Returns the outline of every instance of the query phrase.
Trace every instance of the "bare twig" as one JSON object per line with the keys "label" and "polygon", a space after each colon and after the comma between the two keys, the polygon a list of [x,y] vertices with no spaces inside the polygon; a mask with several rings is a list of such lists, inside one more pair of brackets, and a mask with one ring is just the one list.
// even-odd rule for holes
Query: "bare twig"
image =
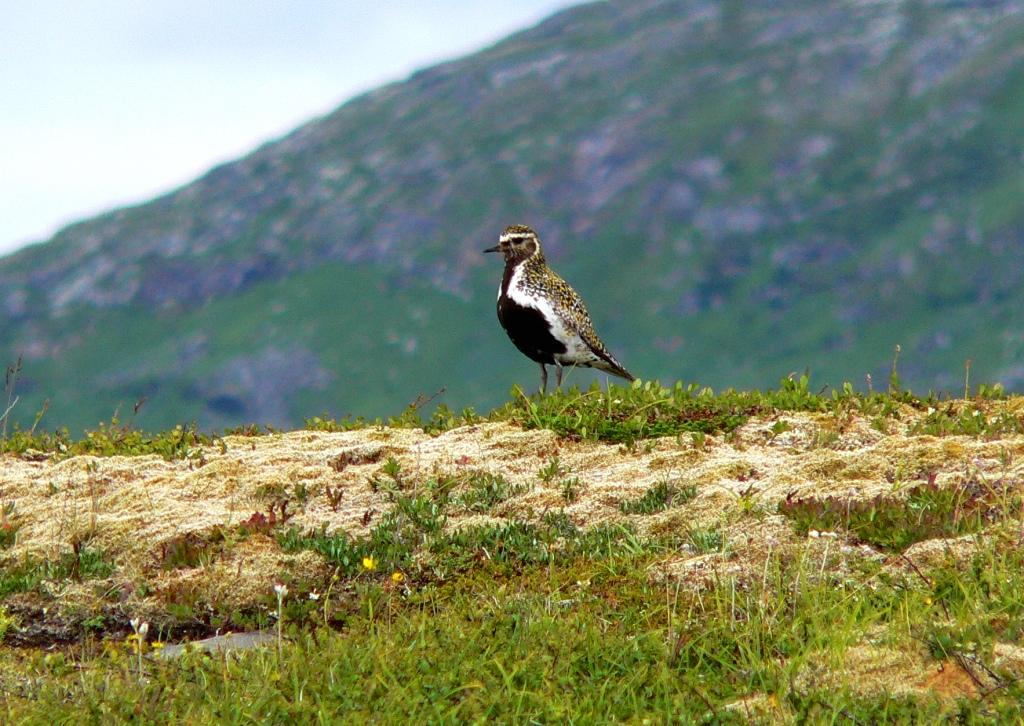
{"label": "bare twig", "polygon": [[965,655],[958,651],[952,651],[951,654],[957,663],[968,675],[981,692],[986,691],[986,686],[974,672],[970,665],[969,661]]}
{"label": "bare twig", "polygon": [[7,407],[0,418],[3,422],[2,433],[0,433],[0,438],[6,439],[7,431],[7,422],[9,414],[17,404],[19,400],[19,397],[14,397],[13,401],[9,400]]}
{"label": "bare twig", "polygon": [[[907,562],[913,570],[929,588],[934,588],[933,584],[931,581],[906,554],[901,554],[901,558]],[[940,597],[939,602],[948,621],[951,617],[947,606],[944,601]]]}
{"label": "bare twig", "polygon": [[407,409],[418,410],[424,406],[427,405],[446,392],[446,387],[442,387],[431,395],[429,397],[421,393],[407,407]]}
{"label": "bare twig", "polygon": [[22,369],[23,358],[19,355],[17,361],[12,365],[7,365],[5,373],[5,390],[7,394],[7,399],[6,408],[0,419],[3,423],[0,438],[6,439],[7,435],[7,430],[8,418],[11,411],[17,403],[19,399],[15,394],[15,390],[18,378]]}

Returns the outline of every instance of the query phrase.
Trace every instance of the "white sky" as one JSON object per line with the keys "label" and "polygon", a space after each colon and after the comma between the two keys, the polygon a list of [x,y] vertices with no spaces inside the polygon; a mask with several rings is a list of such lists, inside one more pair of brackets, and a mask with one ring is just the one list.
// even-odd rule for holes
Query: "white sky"
{"label": "white sky", "polygon": [[4,3],[0,15],[0,254],[48,237],[66,224],[121,205],[143,201],[191,180],[215,164],[234,158],[361,92],[405,77],[414,70],[479,49],[576,2],[572,0],[387,0],[380,2],[285,0],[34,0]]}

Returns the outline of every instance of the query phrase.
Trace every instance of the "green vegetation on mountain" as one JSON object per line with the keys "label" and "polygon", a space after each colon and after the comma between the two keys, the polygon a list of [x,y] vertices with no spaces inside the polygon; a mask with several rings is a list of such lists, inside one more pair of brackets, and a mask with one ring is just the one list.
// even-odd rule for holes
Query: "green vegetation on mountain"
{"label": "green vegetation on mountain", "polygon": [[[894,345],[902,345],[904,379],[916,389],[957,390],[968,358],[976,381],[1000,381],[1011,391],[1024,385],[1023,199],[1024,22],[1013,3],[721,2],[626,0],[574,7],[473,56],[428,69],[364,96],[159,199],[73,225],[53,239],[0,261],[0,350],[6,363],[25,359],[14,418],[27,428],[49,398],[43,426],[91,427],[147,397],[137,421],[152,430],[195,419],[204,431],[251,422],[295,426],[308,413],[394,415],[420,396],[484,411],[498,403],[511,384],[533,382],[536,369],[507,343],[494,318],[493,300],[500,267],[480,254],[508,223],[525,222],[539,230],[552,265],[581,291],[608,346],[643,379],[696,379],[709,386],[760,387],[808,367],[822,383],[884,381]],[[569,380],[585,387],[593,375],[575,370]]]}

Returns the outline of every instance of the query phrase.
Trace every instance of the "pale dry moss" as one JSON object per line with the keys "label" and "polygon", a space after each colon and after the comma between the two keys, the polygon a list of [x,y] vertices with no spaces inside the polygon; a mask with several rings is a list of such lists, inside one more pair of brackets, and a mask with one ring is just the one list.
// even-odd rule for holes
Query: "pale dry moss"
{"label": "pale dry moss", "polygon": [[1020,679],[1024,679],[1024,646],[1010,643],[995,643],[993,649],[993,665],[996,670],[1006,672],[1011,678]]}
{"label": "pale dry moss", "polygon": [[899,647],[865,644],[855,645],[838,654],[811,656],[794,679],[794,688],[800,691],[848,689],[858,695],[866,697],[888,696],[933,697],[949,702],[962,698],[976,698],[980,691],[975,679],[985,675],[969,674],[954,658],[937,662],[922,645],[908,642]]}
{"label": "pale dry moss", "polygon": [[784,702],[780,702],[775,696],[757,693],[729,703],[724,706],[725,710],[733,713],[743,718],[745,723],[758,725],[763,724],[787,724],[795,722],[795,715],[789,705]]}
{"label": "pale dry moss", "polygon": [[243,609],[270,598],[274,581],[283,579],[308,583],[323,579],[325,564],[321,555],[308,551],[284,555],[274,539],[257,534],[246,538],[207,566],[175,570],[157,574],[150,580],[159,600],[170,601],[184,597],[198,605],[201,613],[204,606]]}

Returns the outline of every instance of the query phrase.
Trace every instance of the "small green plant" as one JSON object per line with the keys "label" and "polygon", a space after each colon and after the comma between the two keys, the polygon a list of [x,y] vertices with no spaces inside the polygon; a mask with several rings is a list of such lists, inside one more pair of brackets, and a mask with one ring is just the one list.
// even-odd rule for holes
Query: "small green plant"
{"label": "small green plant", "polygon": [[343,576],[351,577],[361,572],[363,560],[368,558],[385,571],[408,571],[412,569],[414,555],[418,548],[429,545],[431,541],[442,536],[446,520],[444,505],[427,496],[398,496],[393,508],[383,515],[367,536],[352,538],[342,530],[328,534],[325,527],[317,531],[303,533],[294,526],[278,534],[277,541],[284,551],[298,551],[308,549],[318,552]]}
{"label": "small green plant", "polygon": [[329,432],[343,432],[377,426],[386,426],[392,428],[422,428],[427,434],[438,434],[453,428],[478,423],[486,419],[475,413],[471,407],[464,410],[458,415],[442,403],[437,406],[427,420],[423,419],[419,412],[445,391],[442,390],[429,397],[420,395],[396,417],[368,419],[362,416],[356,417],[347,416],[339,420],[332,417],[328,414],[304,419],[304,427],[309,430]]}
{"label": "small green plant", "polygon": [[485,420],[471,408],[464,408],[460,414],[453,413],[445,404],[440,404],[436,408],[429,419],[421,426],[427,434],[436,435],[457,427],[475,424]]}
{"label": "small green plant", "polygon": [[397,493],[407,488],[409,484],[405,480],[400,462],[394,457],[389,457],[381,467],[378,472],[381,476],[374,476],[369,481],[370,486],[373,491],[383,491],[393,497]]}
{"label": "small green plant", "polygon": [[1024,419],[1010,411],[999,411],[990,415],[985,409],[984,405],[950,402],[934,406],[929,406],[924,417],[912,425],[909,431],[911,435],[930,435],[934,436],[965,435],[980,437],[993,437],[1024,433]]}
{"label": "small green plant", "polygon": [[8,633],[12,628],[16,628],[20,625],[20,621],[16,616],[9,614],[5,606],[0,605],[0,643],[2,643]]}
{"label": "small green plant", "polygon": [[1006,393],[1002,384],[998,383],[992,385],[982,384],[978,386],[976,397],[981,400],[989,401],[1002,399],[1006,397]]}
{"label": "small green plant", "polygon": [[396,485],[400,485],[402,469],[400,462],[395,457],[389,457],[381,468],[381,473],[395,481]]}
{"label": "small green plant", "polygon": [[851,501],[834,497],[820,498],[802,498],[790,496],[779,506],[779,512],[792,520],[797,532],[804,534],[811,530],[826,531],[845,529],[859,539],[887,550],[902,551],[912,544],[927,539],[957,536],[977,531],[986,525],[1010,515],[1020,507],[1021,493],[1016,484],[999,482],[993,484],[971,481],[953,486],[939,486],[933,471],[925,482],[905,488],[905,496],[884,494],[867,501]]}
{"label": "small green plant", "polygon": [[85,454],[97,456],[137,456],[155,454],[167,460],[188,460],[200,465],[205,462],[202,446],[224,446],[222,439],[201,433],[194,423],[187,426],[179,425],[161,433],[151,434],[133,428],[123,423],[115,416],[110,422],[101,423],[97,429],[85,431],[84,438],[74,440],[66,428],[51,433],[36,431],[34,427],[26,432],[15,427],[8,436],[0,438],[0,453],[11,453],[21,455],[31,452],[51,453],[59,459]]}
{"label": "small green plant", "polygon": [[897,395],[902,392],[901,381],[898,372],[898,361],[901,350],[901,346],[897,344],[894,349],[894,353],[889,378],[889,391],[890,395]]}
{"label": "small green plant", "polygon": [[724,538],[721,531],[716,528],[695,528],[689,530],[686,535],[686,542],[697,554],[707,554],[722,551],[724,544]]}
{"label": "small green plant", "polygon": [[[304,419],[304,426],[307,430],[329,432],[340,432],[360,429],[365,428],[371,424],[362,418],[353,419],[348,416],[339,421],[325,413],[323,416],[318,416]],[[258,427],[256,427],[256,432],[258,435]]]}
{"label": "small green plant", "polygon": [[572,477],[563,480],[560,485],[562,496],[566,504],[574,503],[578,498],[580,487],[580,482],[578,477]]}
{"label": "small green plant", "polygon": [[359,564],[366,551],[365,542],[353,540],[342,529],[328,535],[326,527],[318,531],[303,534],[299,529],[294,526],[280,533],[277,538],[278,543],[285,552],[294,552],[308,549],[320,553],[331,564],[335,566],[340,576],[351,576],[357,572]]}
{"label": "small green plant", "polygon": [[811,448],[833,448],[840,439],[841,435],[839,429],[832,425],[818,427],[811,443]]}
{"label": "small green plant", "polygon": [[791,429],[791,425],[786,421],[782,419],[774,422],[769,431],[769,440],[773,441],[781,434]]}
{"label": "small green plant", "polygon": [[0,599],[14,592],[28,592],[36,590],[45,580],[74,580],[79,581],[107,577],[114,571],[114,566],[100,550],[87,547],[82,542],[76,542],[70,551],[65,552],[55,559],[42,559],[27,554],[15,560],[8,560],[0,570]]}
{"label": "small green plant", "polygon": [[[106,577],[114,571],[114,564],[109,561],[101,550],[88,547],[83,543],[77,541],[73,543],[72,552],[62,557],[59,561],[60,568],[67,567],[67,576],[76,580],[83,580]],[[52,574],[51,579],[61,579],[62,572],[58,570]]]}
{"label": "small green plant", "polygon": [[263,502],[276,503],[280,501],[287,501],[289,498],[288,486],[285,482],[278,480],[273,480],[260,483],[256,488],[254,492],[254,497]]}
{"label": "small green plant", "polygon": [[751,483],[743,490],[737,494],[737,506],[740,512],[746,515],[757,514],[759,510],[757,507],[759,490],[755,484]]}
{"label": "small green plant", "polygon": [[548,461],[539,471],[538,475],[540,479],[545,485],[550,485],[556,479],[568,473],[568,471],[561,466],[558,455],[553,455]]}
{"label": "small green plant", "polygon": [[636,514],[647,515],[662,511],[675,504],[684,503],[695,498],[697,493],[696,487],[692,485],[678,487],[669,480],[665,479],[658,482],[637,499],[620,501],[619,510],[626,514]]}
{"label": "small green plant", "polygon": [[428,496],[401,497],[396,502],[395,509],[401,517],[405,518],[412,527],[425,534],[432,535],[439,533],[445,526],[446,518],[443,504],[438,503]]}
{"label": "small green plant", "polygon": [[107,618],[102,614],[96,614],[82,620],[81,626],[84,630],[93,632],[94,633],[101,633],[107,626]]}
{"label": "small green plant", "polygon": [[307,504],[311,495],[309,485],[305,482],[295,482],[292,487],[292,498],[301,506]]}
{"label": "small green plant", "polygon": [[482,513],[491,511],[495,506],[511,498],[523,493],[529,488],[525,485],[513,485],[501,476],[484,472],[473,472],[468,476],[467,487],[452,500],[454,504],[469,511]]}

